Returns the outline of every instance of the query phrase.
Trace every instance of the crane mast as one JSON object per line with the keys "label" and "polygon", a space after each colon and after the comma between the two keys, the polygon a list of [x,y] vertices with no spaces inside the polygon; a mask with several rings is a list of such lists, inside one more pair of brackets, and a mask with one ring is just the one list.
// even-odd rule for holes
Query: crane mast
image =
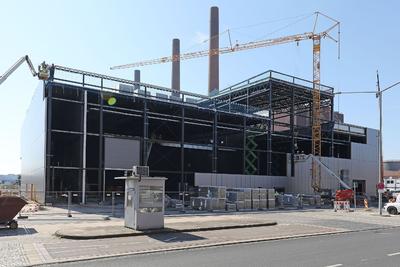
{"label": "crane mast", "polygon": [[[321,36],[316,34],[313,38],[313,87],[312,94],[313,98],[312,121],[312,154],[316,157],[321,156],[321,124],[320,117],[321,119],[320,106],[320,52]],[[316,164],[315,159],[312,162],[312,187],[316,192],[320,191],[321,176],[320,171],[319,165]]]}

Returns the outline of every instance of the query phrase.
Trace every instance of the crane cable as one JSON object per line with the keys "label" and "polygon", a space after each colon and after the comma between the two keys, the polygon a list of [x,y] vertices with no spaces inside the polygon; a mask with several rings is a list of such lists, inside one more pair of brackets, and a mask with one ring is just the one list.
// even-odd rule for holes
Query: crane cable
{"label": "crane cable", "polygon": [[298,23],[311,17],[315,15],[315,12],[312,13],[309,13],[296,16],[277,19],[259,22],[259,23],[236,27],[229,28],[221,32],[216,36],[200,41],[202,42],[191,46],[183,50],[183,52],[188,52],[195,47],[200,46],[205,43],[207,43],[214,38],[220,37],[226,34],[228,34],[230,38],[231,36],[232,31],[239,32],[236,30],[256,27],[262,25],[289,20],[294,19],[301,18],[284,26],[268,33],[262,37],[256,38],[256,41],[264,39],[267,36],[271,35],[287,28]]}

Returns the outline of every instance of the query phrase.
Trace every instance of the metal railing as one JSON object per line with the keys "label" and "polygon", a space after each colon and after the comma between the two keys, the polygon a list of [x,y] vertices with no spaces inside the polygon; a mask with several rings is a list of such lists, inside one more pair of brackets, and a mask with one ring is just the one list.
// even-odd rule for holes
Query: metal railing
{"label": "metal railing", "polygon": [[[311,90],[313,87],[313,82],[309,80],[304,79],[279,72],[270,70],[264,72],[233,85],[221,90],[220,90],[218,94],[213,97],[215,97],[238,90],[260,83],[273,79],[290,83]],[[334,88],[326,85],[319,84],[320,88],[320,92],[321,91],[333,94]]]}
{"label": "metal railing", "polygon": [[[47,191],[49,192],[35,191],[33,195],[30,191],[16,190],[14,195],[18,194],[29,199],[32,195],[37,199],[46,199],[44,205],[58,207],[65,209],[65,215],[69,217],[75,216],[74,212],[100,215],[116,217],[124,217],[124,206],[125,196],[124,192],[118,191],[106,191],[105,194],[100,191],[86,191],[85,204],[82,204],[82,191]],[[165,191],[165,212],[169,214],[190,212],[188,213],[208,212],[213,211],[208,209],[202,210],[198,210],[192,206],[192,197],[196,198],[200,196],[198,188],[194,188],[184,191]],[[331,207],[332,203],[314,195],[294,194],[276,194],[274,207],[267,210],[284,209],[294,209]],[[253,211],[266,210],[267,208],[253,208],[249,209],[245,208],[237,211]],[[226,209],[218,209],[219,212],[228,212],[232,211],[227,208],[229,202],[226,197]]]}
{"label": "metal railing", "polygon": [[132,81],[132,80],[118,78],[91,72],[74,69],[56,65],[54,75],[51,81],[58,83],[82,87],[101,91],[105,93],[112,93],[143,98],[172,103],[177,103],[204,109],[221,111],[226,112],[233,112],[246,115],[251,115],[257,117],[265,117],[254,113],[262,110],[255,107],[247,107],[246,105],[235,103],[225,100],[217,100],[208,96],[185,91],[179,91],[168,88],[155,85]]}

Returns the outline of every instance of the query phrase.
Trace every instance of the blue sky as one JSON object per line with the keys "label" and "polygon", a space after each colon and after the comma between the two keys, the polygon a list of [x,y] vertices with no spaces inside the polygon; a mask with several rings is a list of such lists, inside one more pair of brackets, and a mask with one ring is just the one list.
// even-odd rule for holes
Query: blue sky
{"label": "blue sky", "polygon": [[[305,19],[278,32],[273,32],[317,10],[341,21],[341,59],[337,60],[337,47],[331,40],[322,41],[321,64],[321,82],[334,87],[336,91],[375,90],[376,81],[375,74],[379,68],[382,88],[400,80],[400,54],[399,49],[400,1],[312,1],[308,0],[278,1],[209,1],[183,0],[169,1],[165,0],[121,1],[80,1],[76,0],[60,1],[2,1],[0,12],[0,73],[4,72],[22,55],[28,54],[36,66],[43,61],[60,65],[127,78],[133,78],[133,70],[109,71],[110,66],[170,55],[172,38],[181,38],[181,52],[187,52],[207,48],[207,44],[202,42],[207,37],[209,29],[209,7],[215,5],[220,7],[220,32],[230,28],[232,40],[242,42],[311,31],[313,24],[312,18]],[[312,79],[312,48],[310,40],[298,44],[289,44],[230,54],[220,57],[220,86],[224,87],[269,69],[276,70],[308,79]],[[37,81],[30,74],[25,64],[0,87],[1,98],[0,113],[0,173],[20,173],[20,129]],[[378,128],[377,100],[371,95],[346,95],[335,99],[335,109],[345,113],[345,122]],[[399,159],[400,143],[397,138],[400,127],[398,123],[400,91],[399,87],[387,92],[384,98],[384,159]],[[207,90],[207,58],[181,62],[181,86],[183,90],[206,94]],[[142,82],[170,86],[170,64],[142,67]],[[228,37],[225,33],[221,36],[220,45],[228,45]],[[321,26],[326,26],[327,21],[321,21]],[[244,27],[255,24],[259,26]]]}

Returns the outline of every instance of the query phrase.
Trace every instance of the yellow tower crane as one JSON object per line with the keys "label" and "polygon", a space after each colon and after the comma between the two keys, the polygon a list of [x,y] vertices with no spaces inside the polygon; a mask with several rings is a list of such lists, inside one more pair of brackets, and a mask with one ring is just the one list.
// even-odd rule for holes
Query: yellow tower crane
{"label": "yellow tower crane", "polygon": [[[169,56],[127,64],[114,66],[110,68],[111,70],[124,69],[144,66],[185,60],[209,56],[209,55],[224,54],[265,47],[295,42],[297,43],[306,40],[313,40],[313,89],[312,94],[313,98],[312,119],[312,154],[317,157],[321,157],[321,130],[320,97],[320,64],[321,42],[322,38],[328,38],[339,44],[338,45],[339,53],[340,55],[340,22],[320,12],[315,12],[315,18],[313,31],[270,39],[256,41],[239,44],[239,43],[232,46],[219,48],[214,50],[202,50],[193,52],[183,53],[179,55]],[[318,164],[313,159],[312,166],[312,181],[311,185],[315,192],[320,192],[320,169]],[[321,32],[315,33],[319,16],[322,16],[332,22],[331,26]],[[335,27],[338,31],[337,38],[334,38],[330,33]]]}

